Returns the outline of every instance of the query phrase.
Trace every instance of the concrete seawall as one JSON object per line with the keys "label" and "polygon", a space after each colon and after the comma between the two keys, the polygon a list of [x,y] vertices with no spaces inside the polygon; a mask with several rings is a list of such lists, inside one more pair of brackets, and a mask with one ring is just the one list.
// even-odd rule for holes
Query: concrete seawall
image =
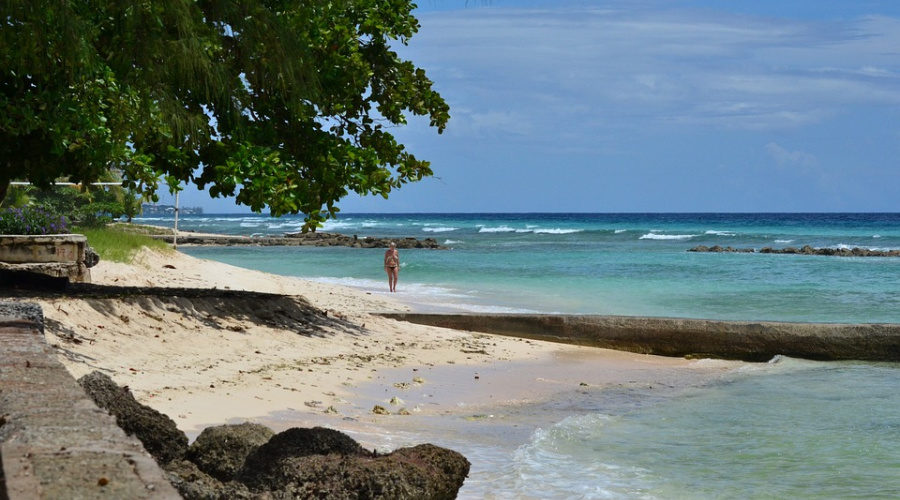
{"label": "concrete seawall", "polygon": [[82,499],[176,499],[181,498],[137,439],[124,433],[112,416],[97,407],[59,361],[43,336],[43,315],[39,305],[0,302],[0,500],[49,499],[77,498]]}
{"label": "concrete seawall", "polygon": [[900,361],[900,324],[835,324],[735,321],[582,315],[459,314],[385,313],[385,317],[426,325],[642,353],[678,357],[707,357],[753,361],[766,361],[777,355],[817,360]]}

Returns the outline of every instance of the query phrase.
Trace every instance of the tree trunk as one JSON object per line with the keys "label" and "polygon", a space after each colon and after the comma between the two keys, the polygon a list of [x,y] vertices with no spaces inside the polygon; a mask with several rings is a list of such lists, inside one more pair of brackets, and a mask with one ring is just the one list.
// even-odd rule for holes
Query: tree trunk
{"label": "tree trunk", "polygon": [[0,180],[0,206],[2,206],[2,203],[6,197],[7,194],[9,189],[10,184],[10,180]]}

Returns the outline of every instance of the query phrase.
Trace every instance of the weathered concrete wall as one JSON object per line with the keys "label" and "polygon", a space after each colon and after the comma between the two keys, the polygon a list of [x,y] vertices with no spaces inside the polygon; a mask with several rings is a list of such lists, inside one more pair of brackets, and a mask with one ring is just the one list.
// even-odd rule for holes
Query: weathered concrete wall
{"label": "weathered concrete wall", "polygon": [[85,235],[71,234],[60,235],[0,235],[0,270],[7,271],[38,273],[61,278],[66,278],[74,282],[90,282],[90,273],[86,255],[87,241]]}
{"label": "weathered concrete wall", "polygon": [[70,234],[36,236],[16,235],[5,235],[0,238],[0,261],[10,263],[83,262],[85,259],[85,247],[88,241],[84,235]]}
{"label": "weathered concrete wall", "polygon": [[0,466],[0,500],[79,498],[84,499],[174,499],[181,498],[137,439],[127,436],[116,424],[115,419],[95,405],[58,360],[43,336],[43,315],[38,305],[0,302]]}
{"label": "weathered concrete wall", "polygon": [[640,353],[681,357],[708,357],[754,361],[766,361],[777,355],[818,360],[851,360],[900,361],[900,324],[836,324],[722,321],[668,318],[651,318],[583,315],[425,314],[399,313],[384,316],[419,324],[621,350]]}

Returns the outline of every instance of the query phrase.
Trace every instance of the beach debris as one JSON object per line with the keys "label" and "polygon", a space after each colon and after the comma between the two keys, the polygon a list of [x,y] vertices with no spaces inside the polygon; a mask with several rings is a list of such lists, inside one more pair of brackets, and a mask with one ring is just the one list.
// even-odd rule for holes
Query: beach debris
{"label": "beach debris", "polygon": [[393,384],[394,387],[400,389],[409,389],[410,385],[409,383],[405,382],[399,382]]}
{"label": "beach debris", "polygon": [[424,378],[420,377],[414,377],[413,380],[414,383],[419,384],[425,384],[426,382]]}
{"label": "beach debris", "polygon": [[400,405],[404,404],[404,401],[396,396],[392,398],[391,397],[390,404],[395,405]]}
{"label": "beach debris", "polygon": [[398,415],[402,415],[406,416],[411,415],[410,411],[405,408],[401,408],[397,413]]}
{"label": "beach debris", "polygon": [[322,401],[317,401],[313,400],[311,401],[307,401],[303,403],[308,407],[315,408],[316,408],[322,405]]}
{"label": "beach debris", "polygon": [[102,487],[105,486],[107,486],[109,483],[110,482],[108,478],[104,477],[100,477],[98,480],[97,484]]}
{"label": "beach debris", "polygon": [[372,413],[379,415],[390,415],[390,412],[383,407],[379,405],[375,405],[373,408]]}
{"label": "beach debris", "polygon": [[587,387],[590,385],[584,382],[580,382],[579,386],[583,387]]}
{"label": "beach debris", "polygon": [[339,414],[338,410],[332,405],[330,406],[324,410],[324,413],[329,414]]}
{"label": "beach debris", "polygon": [[477,374],[475,374],[474,378],[475,380],[479,380],[480,378],[481,377]]}

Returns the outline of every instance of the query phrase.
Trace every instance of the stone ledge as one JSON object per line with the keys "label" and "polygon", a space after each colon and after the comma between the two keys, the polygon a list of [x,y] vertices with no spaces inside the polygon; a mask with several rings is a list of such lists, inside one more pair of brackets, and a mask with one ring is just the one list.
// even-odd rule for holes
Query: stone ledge
{"label": "stone ledge", "polygon": [[93,403],[59,361],[43,335],[43,315],[38,305],[0,302],[0,466],[0,498],[9,500],[75,498],[177,499],[181,498],[137,439],[127,435],[117,426],[114,418]]}
{"label": "stone ledge", "polygon": [[845,324],[748,321],[725,321],[694,319],[585,315],[500,314],[443,314],[383,313],[382,316],[418,324],[571,344],[605,348],[647,354],[678,357],[735,359],[758,362],[767,361],[778,355],[823,361],[838,360],[900,361],[900,324]]}

